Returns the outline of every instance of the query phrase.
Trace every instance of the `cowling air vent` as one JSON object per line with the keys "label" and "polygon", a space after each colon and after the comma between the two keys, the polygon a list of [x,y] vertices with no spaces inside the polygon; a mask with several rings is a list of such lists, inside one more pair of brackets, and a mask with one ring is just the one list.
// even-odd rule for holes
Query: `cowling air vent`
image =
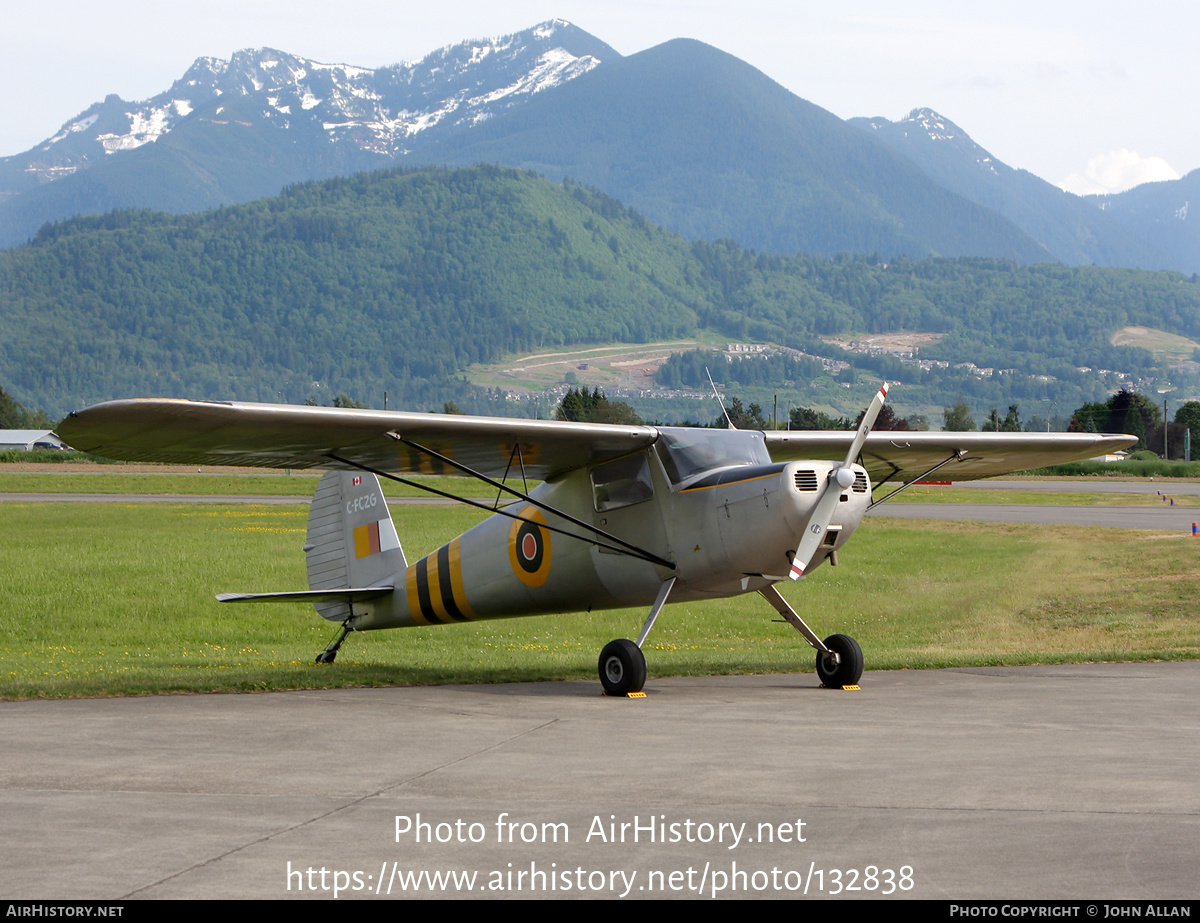
{"label": "cowling air vent", "polygon": [[856,475],[852,490],[857,493],[866,493],[868,490],[868,484],[866,476],[864,472],[858,471]]}
{"label": "cowling air vent", "polygon": [[818,478],[815,470],[808,469],[794,471],[794,481],[796,489],[803,492],[814,492],[818,490]]}

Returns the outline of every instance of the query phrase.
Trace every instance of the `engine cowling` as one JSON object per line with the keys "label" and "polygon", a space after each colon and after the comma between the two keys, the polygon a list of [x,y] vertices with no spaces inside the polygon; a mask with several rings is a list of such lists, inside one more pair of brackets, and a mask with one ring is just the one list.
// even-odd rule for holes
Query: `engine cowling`
{"label": "engine cowling", "polygon": [[779,579],[788,574],[796,547],[808,529],[822,531],[817,553],[808,567],[809,571],[842,547],[859,524],[870,502],[871,486],[867,472],[859,465],[849,466],[849,486],[841,488],[835,510],[828,526],[811,521],[820,496],[842,465],[824,460],[787,463],[771,476],[733,478],[714,487],[715,515],[725,559],[730,568],[743,575],[750,574]]}

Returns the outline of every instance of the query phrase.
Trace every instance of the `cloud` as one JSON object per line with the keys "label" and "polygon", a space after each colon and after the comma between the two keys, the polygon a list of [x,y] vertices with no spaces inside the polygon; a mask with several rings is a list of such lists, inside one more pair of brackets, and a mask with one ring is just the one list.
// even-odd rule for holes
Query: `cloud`
{"label": "cloud", "polygon": [[1057,184],[1060,188],[1078,195],[1101,194],[1120,192],[1144,183],[1180,179],[1180,174],[1161,157],[1144,157],[1136,152],[1124,149],[1094,156],[1088,162],[1083,174],[1073,173]]}

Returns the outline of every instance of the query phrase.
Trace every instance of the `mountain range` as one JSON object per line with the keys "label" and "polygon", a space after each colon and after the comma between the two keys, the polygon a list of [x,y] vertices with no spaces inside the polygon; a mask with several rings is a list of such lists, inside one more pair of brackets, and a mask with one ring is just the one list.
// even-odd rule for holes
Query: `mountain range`
{"label": "mountain range", "polygon": [[1040,261],[1200,271],[1200,236],[1188,222],[1188,203],[1200,173],[1110,196],[1079,198],[997,161],[947,118],[924,108],[895,123],[881,118],[843,120],[795,95],[746,63],[702,43],[678,39],[627,57],[570,23],[554,20],[503,38],[465,42],[433,52],[416,63],[373,69],[320,63],[272,49],[238,52],[228,60],[201,57],[167,91],[138,104],[110,96],[67,121],[56,135],[23,153],[0,159],[0,246],[20,245],[47,222],[123,208],[152,208],[181,214],[272,195],[291,183],[399,165],[498,163],[591,185],[689,239],[730,239],[763,252],[777,253],[1000,257],[1028,264]]}
{"label": "mountain range", "polygon": [[240,50],[228,60],[200,57],[169,89],[148,100],[131,104],[112,94],[68,121],[55,135],[26,152],[0,160],[0,246],[22,243],[46,221],[122,208],[149,208],[183,214],[275,194],[290,183],[394,166],[418,147],[451,132],[477,125],[522,104],[528,98],[588,71],[616,54],[609,46],[565,22],[553,21],[511,36],[445,47],[416,62],[375,69],[317,62],[272,49]]}

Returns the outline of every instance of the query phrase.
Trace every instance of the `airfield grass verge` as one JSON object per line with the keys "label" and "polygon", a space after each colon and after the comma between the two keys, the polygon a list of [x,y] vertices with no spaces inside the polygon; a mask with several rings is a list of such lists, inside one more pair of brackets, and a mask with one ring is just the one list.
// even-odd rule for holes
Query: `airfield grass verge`
{"label": "airfield grass verge", "polygon": [[[1163,494],[1174,500],[1177,507],[1200,507],[1200,497],[1193,495],[1173,496],[1170,484],[1145,482],[1145,491],[1140,493],[1109,493],[1101,491],[1070,491],[1070,484],[1063,483],[1063,491],[989,489],[985,490],[956,488],[952,486],[914,486],[899,494],[887,503],[953,503],[1023,505],[1151,507],[1164,506]],[[887,484],[876,490],[876,499],[882,496],[895,485]]]}
{"label": "airfield grass verge", "polygon": [[1170,478],[1200,478],[1200,461],[1189,462],[1162,460],[1139,460],[1127,459],[1120,461],[1098,461],[1094,460],[1066,463],[1060,465],[1018,472],[1024,476],[1049,477],[1068,476],[1072,477],[1119,478],[1147,478],[1151,477]]}
{"label": "airfield grass verge", "polygon": [[[6,471],[0,465],[0,493],[83,494],[177,496],[276,496],[310,500],[320,475],[312,472],[219,474],[197,473],[121,473],[104,470],[74,473]],[[1148,506],[1163,504],[1158,491],[1170,495],[1170,483],[1145,481],[1145,493],[1108,493],[1100,491],[1071,491],[1071,483],[1064,481],[1062,491],[966,490],[952,486],[916,485],[899,494],[888,503],[918,502],[1104,506]],[[410,479],[452,494],[491,501],[496,498],[496,489],[470,477],[415,475]],[[430,498],[434,494],[381,478],[384,495],[390,498]],[[1175,506],[1200,506],[1200,497],[1184,495],[1175,498]],[[894,484],[879,485],[875,496],[883,496]],[[520,478],[507,482],[517,489],[522,489]],[[529,480],[530,490],[539,482]],[[503,501],[512,500],[511,495],[504,494]]]}
{"label": "airfield grass verge", "polygon": [[[46,697],[595,678],[597,652],[611,638],[636,637],[646,613],[641,609],[352,634],[333,666],[315,666],[312,659],[335,635],[337,627],[317,617],[309,606],[286,604],[217,604],[215,592],[303,589],[306,505],[5,503],[0,512],[9,540],[0,545],[0,697]],[[869,670],[1072,661],[1193,658],[1200,655],[1200,620],[1195,619],[1200,541],[1145,532],[1089,529],[871,519],[843,553],[840,568],[822,567],[783,591],[820,634],[847,633],[861,641]],[[667,606],[645,645],[651,676],[813,671],[812,649],[755,594],[734,599]],[[409,559],[425,554],[479,520],[483,514],[458,507],[408,507],[393,511]]]}
{"label": "airfield grass verge", "polygon": [[[170,495],[278,496],[310,499],[322,474],[307,471],[282,474],[117,473],[106,471],[79,473],[52,473],[0,470],[0,493],[123,494]],[[407,479],[447,492],[474,498],[495,498],[497,490],[471,477],[456,477],[413,475]],[[426,491],[381,478],[385,497],[429,497],[433,495]],[[522,490],[522,481],[510,479],[511,486]],[[530,490],[538,482],[529,481]]]}
{"label": "airfield grass verge", "polygon": [[7,464],[63,464],[84,462],[89,464],[106,465],[115,465],[121,463],[75,450],[67,450],[36,448],[31,450],[17,449],[8,449],[0,450],[0,465]]}

